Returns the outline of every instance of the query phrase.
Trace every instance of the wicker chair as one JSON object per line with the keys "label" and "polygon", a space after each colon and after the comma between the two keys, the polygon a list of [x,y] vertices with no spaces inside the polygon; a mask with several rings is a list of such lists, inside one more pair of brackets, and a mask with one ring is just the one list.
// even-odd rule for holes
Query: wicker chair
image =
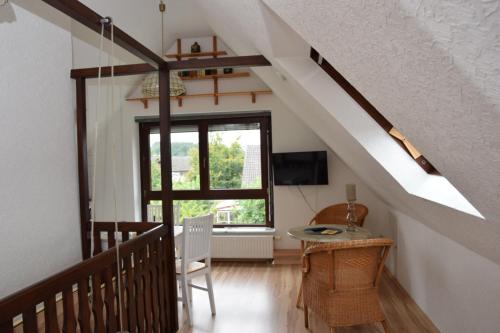
{"label": "wicker chair", "polygon": [[[347,225],[347,203],[342,203],[329,206],[323,209],[314,216],[309,223],[309,225],[316,224],[338,224]],[[361,228],[368,213],[368,208],[361,204],[355,204],[357,220],[358,220],[358,224]]]}
{"label": "wicker chair", "polygon": [[[347,225],[347,203],[342,203],[329,206],[323,209],[319,212],[309,221],[308,225],[321,224],[334,224]],[[367,207],[361,204],[355,204],[357,220],[360,227],[363,227],[364,221],[369,211]],[[301,283],[296,302],[296,307],[300,307],[301,302],[302,298],[302,285]],[[301,246],[302,254],[307,245],[301,240]]]}
{"label": "wicker chair", "polygon": [[303,288],[305,327],[308,328],[308,309],[312,310],[329,325],[331,333],[336,331],[336,327],[349,326],[379,322],[383,325],[385,332],[390,332],[379,301],[378,292],[379,283],[385,260],[393,243],[390,239],[379,238],[379,239],[358,240],[318,244],[313,244],[306,249],[303,256]]}

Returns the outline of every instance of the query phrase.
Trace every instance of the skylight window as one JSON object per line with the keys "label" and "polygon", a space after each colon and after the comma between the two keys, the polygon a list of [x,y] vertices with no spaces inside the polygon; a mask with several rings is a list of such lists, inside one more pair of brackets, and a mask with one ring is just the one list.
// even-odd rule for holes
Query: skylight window
{"label": "skylight window", "polygon": [[311,50],[311,57],[317,65],[306,58],[300,57],[276,58],[276,65],[287,74],[290,84],[299,86],[333,117],[337,123],[351,135],[399,184],[407,193],[454,209],[480,218],[484,218],[463,195],[445,178],[441,175],[416,147],[396,128],[338,72],[314,50]]}
{"label": "skylight window", "polygon": [[398,142],[413,159],[417,162],[420,167],[430,174],[440,174],[411,142],[382,115],[364,96],[360,93],[327,61],[323,58],[321,56],[315,49],[311,48],[310,56],[321,68],[345,90],[378,124]]}

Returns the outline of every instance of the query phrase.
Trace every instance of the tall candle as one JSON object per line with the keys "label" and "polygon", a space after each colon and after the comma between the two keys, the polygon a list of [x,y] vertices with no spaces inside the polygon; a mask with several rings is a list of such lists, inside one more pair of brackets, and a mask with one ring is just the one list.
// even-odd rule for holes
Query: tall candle
{"label": "tall candle", "polygon": [[348,202],[351,202],[356,201],[356,185],[354,184],[346,184],[346,197]]}

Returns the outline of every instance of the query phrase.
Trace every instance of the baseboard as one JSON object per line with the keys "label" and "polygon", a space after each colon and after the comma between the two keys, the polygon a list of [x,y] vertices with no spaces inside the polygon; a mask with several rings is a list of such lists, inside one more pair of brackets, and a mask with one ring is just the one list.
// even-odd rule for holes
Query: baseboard
{"label": "baseboard", "polygon": [[301,249],[275,249],[273,253],[274,260],[273,263],[276,264],[291,264],[296,265],[301,264],[301,261],[302,253]]}

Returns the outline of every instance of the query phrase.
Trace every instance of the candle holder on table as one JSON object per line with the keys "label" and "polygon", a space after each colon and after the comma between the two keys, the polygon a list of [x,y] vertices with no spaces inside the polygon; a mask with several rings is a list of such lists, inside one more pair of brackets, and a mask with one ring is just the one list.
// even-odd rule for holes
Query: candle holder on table
{"label": "candle holder on table", "polygon": [[347,226],[346,231],[348,231],[352,232],[357,230],[357,224],[358,220],[357,219],[355,203],[354,201],[349,201],[351,202],[348,202],[347,212],[347,216],[346,218],[347,222]]}
{"label": "candle holder on table", "polygon": [[356,199],[356,185],[354,184],[346,184],[346,196],[348,204],[347,210],[347,214],[346,218],[347,222],[347,226],[346,231],[356,231],[357,229],[357,224],[358,220],[357,220],[355,203]]}

